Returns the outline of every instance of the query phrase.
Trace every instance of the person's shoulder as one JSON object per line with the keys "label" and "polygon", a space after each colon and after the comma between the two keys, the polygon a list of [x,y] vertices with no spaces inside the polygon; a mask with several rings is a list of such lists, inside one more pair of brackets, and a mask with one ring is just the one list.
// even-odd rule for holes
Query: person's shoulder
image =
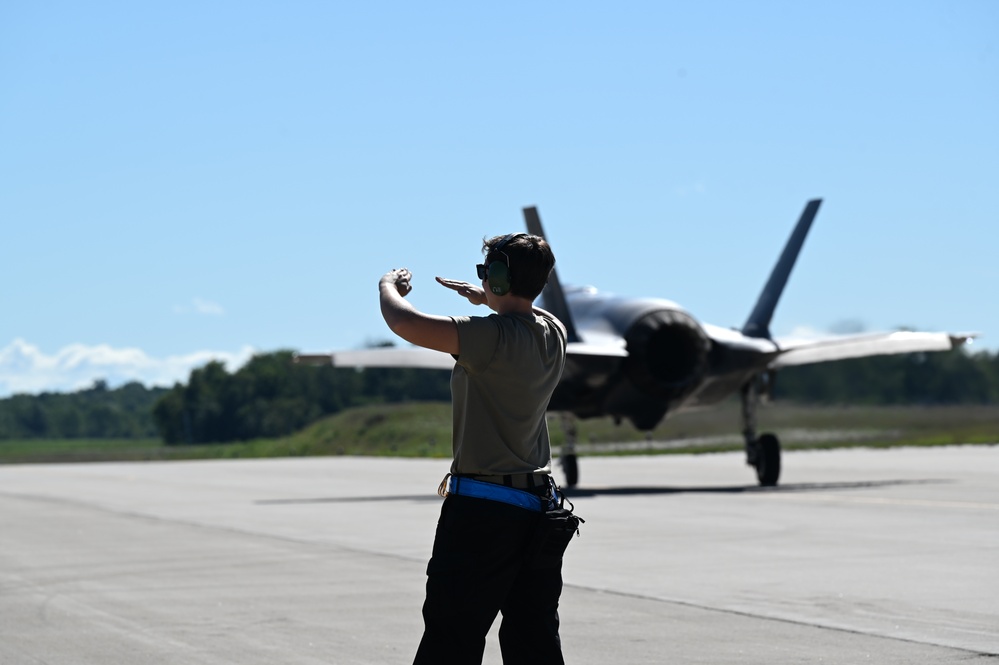
{"label": "person's shoulder", "polygon": [[459,325],[466,324],[470,324],[474,325],[489,322],[496,323],[498,315],[496,313],[492,313],[485,316],[471,315],[453,315],[449,317]]}
{"label": "person's shoulder", "polygon": [[543,320],[550,326],[556,329],[560,333],[563,338],[567,338],[567,330],[563,323],[559,319],[549,312],[540,308],[535,308],[534,311],[535,316]]}
{"label": "person's shoulder", "polygon": [[497,330],[503,326],[502,318],[497,313],[492,313],[485,316],[451,316],[459,330],[472,331]]}

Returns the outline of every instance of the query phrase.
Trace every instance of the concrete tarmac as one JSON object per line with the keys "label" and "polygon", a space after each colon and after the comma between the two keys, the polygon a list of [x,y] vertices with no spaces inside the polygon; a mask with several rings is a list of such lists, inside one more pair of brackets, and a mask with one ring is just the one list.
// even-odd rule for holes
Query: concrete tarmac
{"label": "concrete tarmac", "polygon": [[[561,614],[565,661],[576,664],[637,663],[844,664],[995,663],[999,657],[999,446],[785,453],[782,486],[762,490],[740,455],[580,458],[581,486],[571,493],[577,513],[587,520],[566,555]],[[0,665],[12,665],[409,663],[422,633],[423,587],[440,501],[435,492],[448,461],[356,458],[302,458],[272,460],[0,466]],[[483,662],[500,663],[495,622]]]}

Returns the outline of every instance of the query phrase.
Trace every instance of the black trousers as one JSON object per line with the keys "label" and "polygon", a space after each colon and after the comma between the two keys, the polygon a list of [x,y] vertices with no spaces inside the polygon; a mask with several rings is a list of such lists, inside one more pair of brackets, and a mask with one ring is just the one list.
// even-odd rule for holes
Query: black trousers
{"label": "black trousers", "polygon": [[504,663],[511,665],[563,664],[559,634],[558,603],[562,588],[561,559],[540,564],[529,555],[529,547],[541,519],[541,514],[495,501],[450,495],[445,499],[438,524],[432,556],[428,566],[427,594],[423,610],[425,629],[415,660],[415,665],[445,663],[452,665],[481,664],[486,636],[498,612],[502,614],[499,639]]}

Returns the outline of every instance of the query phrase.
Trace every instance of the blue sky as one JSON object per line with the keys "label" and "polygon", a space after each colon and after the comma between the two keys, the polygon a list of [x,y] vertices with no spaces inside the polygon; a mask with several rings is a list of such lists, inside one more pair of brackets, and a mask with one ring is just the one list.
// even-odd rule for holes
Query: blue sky
{"label": "blue sky", "polygon": [[414,270],[413,304],[437,314],[482,313],[433,282],[435,274],[473,281],[482,236],[522,230],[521,207],[537,205],[557,257],[561,280],[618,293],[674,299],[699,319],[721,326],[741,326],[807,199],[825,200],[772,324],[774,334],[887,329],[982,331],[978,349],[998,349],[999,157],[999,2],[979,1],[605,3],[329,2],[7,2],[0,10],[0,394],[78,389],[97,378],[169,385],[212,356],[236,369],[253,351],[352,349],[391,337],[378,313],[376,281],[390,267]]}

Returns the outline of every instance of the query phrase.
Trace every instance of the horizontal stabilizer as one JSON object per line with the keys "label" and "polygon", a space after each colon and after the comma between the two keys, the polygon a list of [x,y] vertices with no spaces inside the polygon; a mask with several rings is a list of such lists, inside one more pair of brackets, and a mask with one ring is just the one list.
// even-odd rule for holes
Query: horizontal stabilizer
{"label": "horizontal stabilizer", "polygon": [[954,334],[942,332],[921,332],[900,331],[896,332],[853,335],[815,340],[775,340],[781,349],[781,354],[769,366],[773,369],[784,367],[871,356],[919,352],[947,351],[962,345],[978,335],[974,333]]}

